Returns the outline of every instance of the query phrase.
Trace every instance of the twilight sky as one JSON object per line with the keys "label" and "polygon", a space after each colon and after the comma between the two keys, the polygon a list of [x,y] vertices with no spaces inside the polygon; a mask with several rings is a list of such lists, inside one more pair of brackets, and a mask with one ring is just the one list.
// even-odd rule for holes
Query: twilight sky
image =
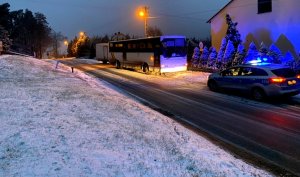
{"label": "twilight sky", "polygon": [[11,5],[10,10],[28,9],[34,12],[41,12],[46,16],[50,26],[57,32],[61,32],[70,39],[72,39],[81,31],[85,31],[89,36],[111,34],[119,31],[123,33],[138,36],[143,36],[144,32],[144,21],[137,14],[138,9],[146,5],[150,7],[150,16],[155,17],[148,22],[149,26],[155,26],[161,29],[163,33],[167,35],[175,34],[184,35],[188,37],[204,38],[208,37],[210,28],[206,21],[226,4],[231,0],[0,0],[0,5],[6,2]]}

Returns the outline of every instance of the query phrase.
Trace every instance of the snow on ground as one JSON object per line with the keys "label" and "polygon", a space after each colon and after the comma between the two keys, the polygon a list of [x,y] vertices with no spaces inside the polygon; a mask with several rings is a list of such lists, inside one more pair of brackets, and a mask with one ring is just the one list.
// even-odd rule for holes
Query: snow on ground
{"label": "snow on ground", "polygon": [[[145,75],[145,74],[133,71],[131,72],[127,70],[119,69],[121,70],[115,70],[115,68],[110,68],[115,72],[123,74],[121,75],[126,75],[140,79],[156,83],[170,87],[175,86],[180,86],[187,85],[192,86],[189,84],[199,84],[206,85],[207,80],[208,76],[211,73],[189,71],[183,72],[169,73],[165,73],[161,75],[153,75],[155,74]],[[98,64],[102,62],[100,62],[95,60],[87,59],[80,59],[79,63],[92,64]]]}
{"label": "snow on ground", "polygon": [[110,88],[106,84],[99,81],[78,71],[71,73],[70,68],[61,66],[56,70],[54,64],[31,58],[4,55],[0,57],[0,127],[1,131],[0,138],[0,176],[147,176],[271,176],[273,175],[238,159],[186,128],[167,117],[158,113],[119,93]]}

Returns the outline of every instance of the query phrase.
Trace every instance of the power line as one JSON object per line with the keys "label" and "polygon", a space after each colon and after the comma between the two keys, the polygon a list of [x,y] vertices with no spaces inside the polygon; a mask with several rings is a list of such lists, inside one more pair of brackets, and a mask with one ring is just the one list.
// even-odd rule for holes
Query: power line
{"label": "power line", "polygon": [[[175,15],[163,13],[158,13],[158,15],[161,15],[165,17],[178,18],[190,20],[194,20],[206,22],[208,19],[201,18],[188,16],[188,15],[199,14],[211,12],[216,12],[216,13],[221,9],[212,9],[208,10],[205,10],[193,12],[181,14],[182,15]],[[234,9],[242,7],[246,7],[256,5],[255,3],[251,3],[243,5],[242,5],[230,7],[227,8],[229,9]]]}
{"label": "power line", "polygon": [[[182,14],[183,15],[190,15],[204,13],[213,12],[217,12],[224,7],[224,6],[218,9],[214,9],[206,10],[191,12]],[[254,3],[248,3],[250,4],[238,5],[240,6],[226,7],[229,9],[235,9],[237,8],[250,6],[257,5]]]}

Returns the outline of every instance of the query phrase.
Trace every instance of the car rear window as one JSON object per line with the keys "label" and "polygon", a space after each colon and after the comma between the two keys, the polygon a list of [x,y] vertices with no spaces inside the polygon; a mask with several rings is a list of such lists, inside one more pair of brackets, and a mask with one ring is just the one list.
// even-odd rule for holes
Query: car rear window
{"label": "car rear window", "polygon": [[271,70],[272,72],[273,73],[278,76],[281,77],[289,78],[290,77],[295,77],[296,75],[296,74],[292,69],[286,68],[283,68],[279,69]]}
{"label": "car rear window", "polygon": [[256,68],[252,68],[252,72],[254,73],[251,73],[251,76],[268,76],[268,73],[265,71],[261,69]]}

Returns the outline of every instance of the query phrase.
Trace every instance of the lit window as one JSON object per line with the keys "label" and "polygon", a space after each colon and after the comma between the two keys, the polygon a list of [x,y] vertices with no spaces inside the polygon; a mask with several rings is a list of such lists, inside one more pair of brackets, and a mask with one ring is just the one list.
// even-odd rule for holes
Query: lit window
{"label": "lit window", "polygon": [[123,47],[123,44],[116,44],[116,47],[120,48]]}

